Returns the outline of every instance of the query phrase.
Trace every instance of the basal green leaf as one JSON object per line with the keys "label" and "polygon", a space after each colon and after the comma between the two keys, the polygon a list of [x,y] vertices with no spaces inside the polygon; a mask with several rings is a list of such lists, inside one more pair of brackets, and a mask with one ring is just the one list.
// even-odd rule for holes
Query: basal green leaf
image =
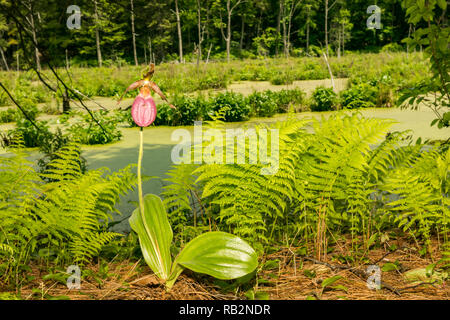
{"label": "basal green leaf", "polygon": [[171,269],[171,263],[170,246],[172,241],[173,235],[162,200],[157,195],[149,194],[144,197],[144,221],[139,209],[135,210],[129,220],[131,228],[138,234],[142,252],[145,260],[155,274],[164,280],[168,280]]}
{"label": "basal green leaf", "polygon": [[196,272],[208,274],[219,279],[226,280],[238,278],[246,275],[256,269],[258,264],[257,255],[253,248],[243,240],[238,237],[228,233],[220,232],[208,232],[197,237],[187,244],[175,261],[175,263]]}

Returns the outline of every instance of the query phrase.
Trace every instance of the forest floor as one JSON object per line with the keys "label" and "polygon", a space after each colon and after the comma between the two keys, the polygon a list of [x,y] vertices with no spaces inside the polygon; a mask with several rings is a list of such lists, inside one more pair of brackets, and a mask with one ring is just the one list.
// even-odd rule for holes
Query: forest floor
{"label": "forest floor", "polygon": [[[349,265],[336,262],[336,256],[350,255],[351,238],[344,240],[333,246],[335,253],[329,255],[326,263],[312,258],[294,254],[298,248],[282,248],[277,252],[264,257],[264,261],[273,260],[279,263],[271,269],[264,269],[258,273],[258,286],[255,280],[245,288],[233,286],[231,282],[228,288],[208,276],[201,275],[184,271],[170,292],[166,292],[163,286],[143,261],[110,262],[106,274],[98,264],[87,266],[94,274],[103,274],[95,279],[88,277],[81,281],[81,290],[68,290],[65,284],[52,280],[42,280],[48,269],[46,265],[40,270],[37,266],[32,267],[34,280],[25,285],[21,291],[22,299],[58,299],[65,298],[87,300],[175,300],[181,299],[192,300],[224,300],[246,299],[245,290],[252,289],[264,294],[271,300],[303,300],[307,299],[340,300],[450,300],[450,279],[442,281],[423,278],[415,282],[406,281],[405,271],[425,268],[431,263],[439,260],[437,239],[432,241],[434,255],[426,258],[421,256],[413,243],[399,238],[391,242],[399,248],[391,251],[383,248],[371,250],[367,256],[369,260],[364,263]],[[382,289],[378,290],[368,289],[365,271],[369,265],[377,265],[381,267],[387,263],[396,263],[399,269],[381,273]],[[322,281],[336,275],[342,276],[330,289],[322,290]]]}

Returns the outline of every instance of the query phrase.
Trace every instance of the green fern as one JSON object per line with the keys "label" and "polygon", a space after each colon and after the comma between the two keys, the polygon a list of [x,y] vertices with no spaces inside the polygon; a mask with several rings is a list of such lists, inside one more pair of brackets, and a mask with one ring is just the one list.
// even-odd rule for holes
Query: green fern
{"label": "green fern", "polygon": [[[229,230],[259,246],[263,243],[268,241],[269,234],[268,221],[275,221],[279,218],[283,217],[283,213],[295,194],[295,165],[298,160],[299,150],[303,148],[300,142],[303,138],[301,129],[308,121],[291,120],[276,124],[272,129],[279,129],[279,152],[281,156],[279,160],[278,171],[272,175],[262,175],[260,171],[264,168],[264,164],[250,164],[250,158],[254,156],[249,148],[245,148],[245,164],[205,164],[199,167],[195,172],[198,176],[197,181],[204,186],[202,196],[205,202],[215,205],[219,208],[218,219],[225,224]],[[256,127],[256,132],[260,145],[267,127]],[[260,153],[258,148],[255,152]]]}
{"label": "green fern", "polygon": [[183,231],[190,217],[194,219],[194,225],[197,226],[196,217],[205,214],[203,206],[200,199],[199,188],[195,182],[196,178],[193,174],[193,172],[198,166],[194,164],[180,164],[172,167],[167,174],[170,177],[164,180],[169,183],[163,187],[162,195],[164,199],[164,203],[168,211],[169,220],[176,234],[178,234]]}
{"label": "green fern", "polygon": [[[120,196],[125,194],[136,182],[136,177],[131,171],[131,165],[110,175],[106,169],[93,170],[83,174],[79,165],[80,150],[77,144],[69,144],[58,150],[58,156],[48,164],[48,170],[42,174],[37,173],[30,162],[25,159],[25,154],[19,153],[9,157],[0,157],[0,243],[3,248],[11,248],[14,256],[16,264],[25,263],[29,260],[32,253],[36,253],[45,243],[51,243],[54,251],[69,249],[70,257],[68,262],[85,263],[91,258],[97,255],[103,246],[119,234],[107,231],[107,225],[111,218],[111,213],[116,211],[115,205],[119,200]],[[10,273],[4,277],[11,277]]]}
{"label": "green fern", "polygon": [[13,248],[6,244],[0,244],[0,252],[3,252],[9,255],[13,255],[14,251]]}
{"label": "green fern", "polygon": [[386,210],[393,214],[395,223],[405,231],[410,231],[413,235],[421,237],[428,242],[433,228],[439,227],[444,235],[444,240],[448,240],[448,226],[450,215],[450,202],[448,197],[450,160],[449,152],[441,156],[436,150],[420,151],[420,153],[413,162],[409,162],[404,166],[392,171],[390,175],[382,186],[382,189],[389,195],[394,195],[400,198],[386,203]]}
{"label": "green fern", "polygon": [[[280,146],[279,169],[275,175],[261,175],[262,163],[250,164],[249,159],[261,150],[245,150],[245,164],[203,164],[199,166],[176,166],[170,171],[169,186],[165,187],[166,204],[172,207],[174,220],[183,222],[194,213],[193,197],[188,190],[194,190],[200,194],[208,215],[214,219],[219,229],[225,229],[247,239],[261,249],[262,244],[299,236],[326,244],[328,232],[350,232],[355,242],[361,235],[367,250],[372,234],[386,228],[399,227],[415,236],[428,240],[432,232],[442,233],[444,241],[448,240],[449,203],[448,196],[449,182],[448,175],[450,155],[425,145],[412,143],[410,131],[387,133],[394,122],[387,120],[365,118],[357,113],[351,115],[339,114],[331,116],[327,119],[299,121],[291,118],[270,127],[279,129]],[[206,126],[224,132],[223,122],[215,121]],[[214,150],[215,140],[205,144],[203,152]],[[258,138],[263,138],[264,126],[255,127]]]}

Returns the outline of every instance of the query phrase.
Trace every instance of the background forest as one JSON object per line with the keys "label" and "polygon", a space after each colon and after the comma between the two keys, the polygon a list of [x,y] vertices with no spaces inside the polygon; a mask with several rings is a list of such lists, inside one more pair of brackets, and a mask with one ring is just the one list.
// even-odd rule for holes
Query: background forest
{"label": "background forest", "polygon": [[[130,0],[108,1],[101,0],[57,1],[12,1],[2,0],[5,6],[10,2],[30,23],[31,33],[41,49],[50,52],[55,64],[63,67],[66,63],[75,66],[98,66],[125,62],[133,64],[147,63],[151,60],[157,63],[171,60],[194,61],[198,58],[205,60],[209,58],[224,59],[236,57],[244,58],[269,55],[289,55],[300,56],[317,55],[319,46],[326,47],[328,42],[331,52],[342,56],[346,50],[377,51],[385,45],[390,44],[394,50],[402,50],[396,44],[411,35],[415,27],[407,22],[401,0],[353,1],[332,0],[176,0],[152,1]],[[13,21],[0,13],[0,41],[1,67],[6,68],[27,68],[27,63],[23,58],[23,48],[19,47],[20,36]],[[381,29],[368,29],[366,23],[371,14],[366,11],[370,5],[377,5],[381,10]],[[81,12],[81,28],[69,30],[65,22],[73,12],[66,12],[69,5],[77,5]],[[32,41],[28,41],[26,48],[34,52]]]}

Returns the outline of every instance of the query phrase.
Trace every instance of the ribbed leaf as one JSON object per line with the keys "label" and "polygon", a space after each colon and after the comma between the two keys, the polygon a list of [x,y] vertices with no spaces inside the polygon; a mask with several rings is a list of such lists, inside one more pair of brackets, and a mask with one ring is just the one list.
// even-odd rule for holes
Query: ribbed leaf
{"label": "ribbed leaf", "polygon": [[238,278],[248,274],[255,270],[258,264],[257,255],[253,249],[248,243],[238,237],[228,233],[222,232],[208,232],[197,237],[187,244],[176,259],[175,263],[196,272],[208,274],[219,279],[226,280]]}
{"label": "ribbed leaf", "polygon": [[157,195],[149,194],[144,197],[144,221],[140,212],[139,207],[135,210],[129,220],[130,225],[134,231],[138,234],[140,242],[141,249],[145,260],[155,274],[164,280],[167,280],[170,274],[171,264],[170,246],[172,241],[173,235],[162,200]]}

